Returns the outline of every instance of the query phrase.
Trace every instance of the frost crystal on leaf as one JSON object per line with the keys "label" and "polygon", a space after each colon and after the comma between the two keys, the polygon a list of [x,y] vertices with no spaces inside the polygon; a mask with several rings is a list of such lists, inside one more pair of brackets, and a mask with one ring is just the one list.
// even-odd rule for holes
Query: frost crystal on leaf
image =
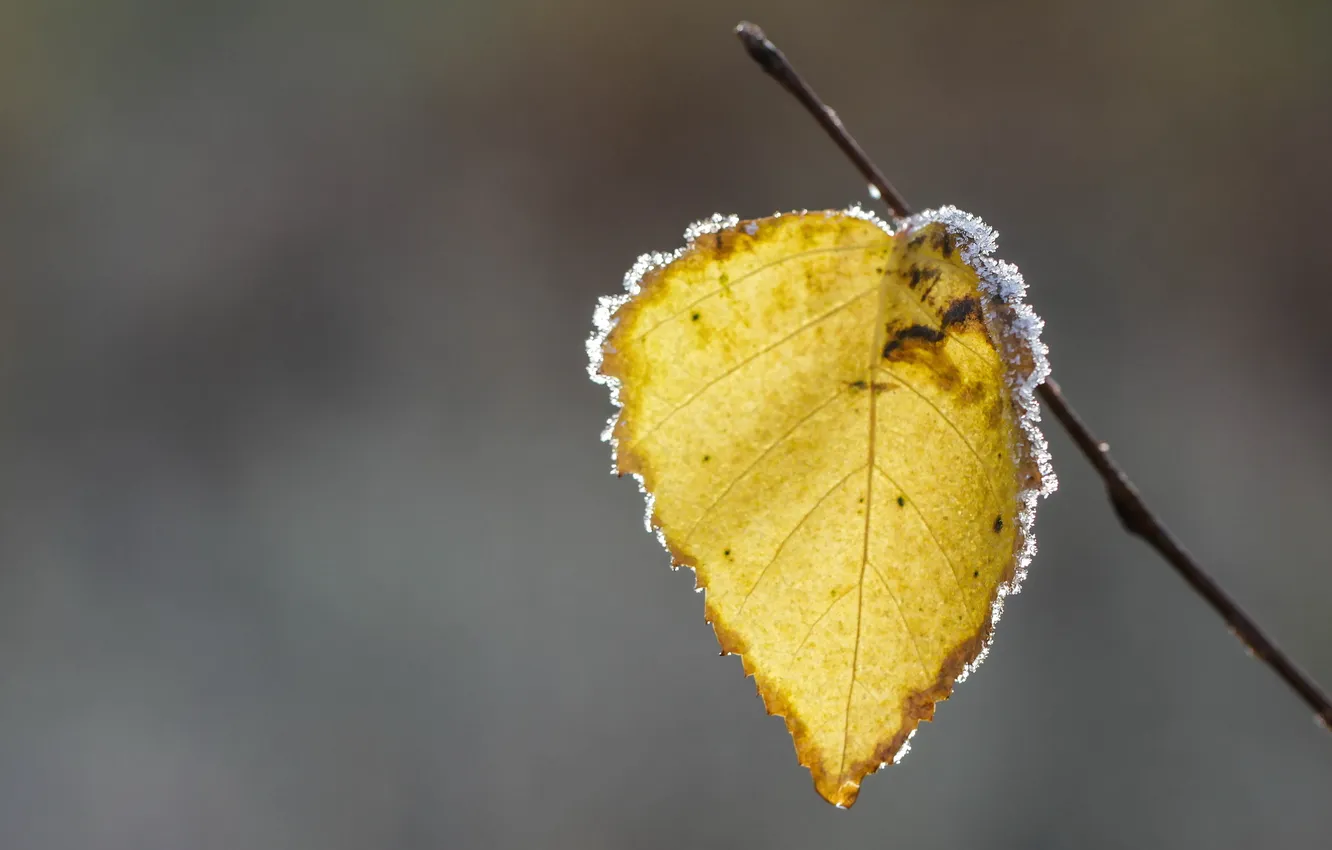
{"label": "frost crystal on leaf", "polygon": [[[1058,486],[1046,440],[1040,428],[1040,410],[1035,392],[1049,375],[1048,348],[1039,336],[1045,324],[1023,300],[1026,294],[1026,284],[1017,266],[991,257],[997,246],[997,232],[976,216],[949,205],[914,215],[900,223],[903,230],[913,230],[934,222],[941,223],[960,238],[958,242],[962,259],[978,273],[981,289],[993,298],[983,300],[982,308],[987,325],[1008,330],[996,335],[1013,370],[1009,383],[1014,407],[1020,418],[1020,426],[1025,437],[1024,456],[1039,472],[1039,484],[1020,490],[1022,506],[1018,514],[1020,541],[1017,568],[1012,582],[1000,587],[992,608],[991,630],[1002,614],[1006,596],[1019,592],[1028,567],[1036,552],[1036,542],[1033,532],[1037,499],[1054,493]],[[987,638],[984,648],[956,681],[962,682],[987,656],[990,642]]]}
{"label": "frost crystal on leaf", "polygon": [[[607,386],[611,400],[617,411],[609,418],[600,439],[610,444],[612,456],[611,472],[615,474],[617,446],[613,436],[614,427],[619,416],[621,383],[618,379],[602,374],[606,340],[615,326],[615,315],[619,308],[639,293],[642,279],[652,271],[665,266],[685,253],[699,237],[737,226],[739,217],[735,215],[714,214],[708,218],[691,224],[684,232],[685,245],[670,253],[654,252],[640,255],[623,279],[624,293],[600,297],[594,311],[592,335],[587,339],[588,373],[592,381]],[[654,533],[663,547],[668,549],[663,533],[653,525],[654,496],[647,488],[641,475],[633,474],[639,488],[645,498],[646,508],[644,523],[649,533]]]}

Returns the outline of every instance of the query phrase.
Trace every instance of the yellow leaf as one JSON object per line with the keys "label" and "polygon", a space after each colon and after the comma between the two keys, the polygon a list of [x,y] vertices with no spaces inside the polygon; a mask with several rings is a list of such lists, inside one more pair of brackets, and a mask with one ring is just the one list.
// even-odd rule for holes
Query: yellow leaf
{"label": "yellow leaf", "polygon": [[1032,394],[1048,372],[1038,318],[1020,301],[1025,288],[1015,268],[989,258],[996,237],[979,219],[948,207],[909,219],[895,231],[860,209],[785,215],[745,222],[717,217],[690,228],[687,247],[671,255],[646,255],[626,277],[627,294],[602,300],[588,347],[593,378],[608,384],[621,409],[604,436],[615,446],[615,472],[636,474],[648,497],[648,518],[677,565],[693,567],[723,653],[740,653],[770,714],[782,715],[819,794],[839,807],[853,804],[864,776],[900,757],[917,726],[983,656],[1006,595],[1015,591],[1035,548],[1030,532],[1037,497],[1055,488]]}

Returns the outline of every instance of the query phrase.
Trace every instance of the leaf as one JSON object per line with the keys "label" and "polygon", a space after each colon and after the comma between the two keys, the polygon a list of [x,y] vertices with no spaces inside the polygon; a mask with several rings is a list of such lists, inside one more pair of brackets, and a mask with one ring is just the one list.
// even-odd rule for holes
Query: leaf
{"label": "leaf", "polygon": [[603,436],[614,444],[616,473],[637,475],[648,497],[648,518],[677,565],[693,567],[723,654],[740,653],[770,714],[782,715],[819,794],[840,807],[854,804],[863,777],[901,756],[916,728],[982,658],[1006,595],[1015,591],[1036,546],[1030,532],[1037,497],[1055,489],[1032,392],[1048,373],[1038,318],[1021,301],[1025,287],[1015,267],[992,260],[995,234],[978,219],[951,207],[910,218],[896,231],[859,209],[784,215],[744,222],[718,216],[687,231],[688,246],[672,255],[646,255],[626,277],[627,295],[602,299],[589,349],[592,377],[607,384],[621,409]]}

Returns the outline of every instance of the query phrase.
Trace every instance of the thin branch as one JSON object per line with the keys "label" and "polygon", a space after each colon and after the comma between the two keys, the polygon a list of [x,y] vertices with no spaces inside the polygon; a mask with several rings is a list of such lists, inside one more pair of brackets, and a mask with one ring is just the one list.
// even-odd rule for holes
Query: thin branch
{"label": "thin branch", "polygon": [[1235,636],[1256,656],[1268,664],[1312,708],[1324,727],[1332,730],[1332,704],[1316,683],[1296,666],[1292,659],[1276,646],[1257,624],[1216,582],[1170,533],[1146,505],[1134,485],[1110,456],[1108,444],[1097,440],[1065,399],[1058,384],[1048,379],[1040,389],[1042,401],[1058,420],[1101,477],[1112,505],[1122,525],[1157,551],[1226,622]]}
{"label": "thin branch", "polygon": [[870,184],[875,187],[894,215],[899,218],[906,218],[910,213],[907,203],[846,129],[835,112],[822,101],[776,46],[769,40],[758,26],[743,21],[735,31],[752,59],[803,105]]}
{"label": "thin branch", "polygon": [[[1041,399],[1101,477],[1114,510],[1124,528],[1156,550],[1200,596],[1213,607],[1251,654],[1265,662],[1306,702],[1322,726],[1332,731],[1332,700],[1284,653],[1174,538],[1144,502],[1133,484],[1110,456],[1107,445],[1096,438],[1065,399],[1057,383],[1048,379],[1039,389]],[[735,31],[753,60],[804,106],[870,184],[875,187],[895,217],[903,218],[911,214],[910,207],[858,144],[832,110],[818,98],[814,91],[758,26],[744,21]]]}

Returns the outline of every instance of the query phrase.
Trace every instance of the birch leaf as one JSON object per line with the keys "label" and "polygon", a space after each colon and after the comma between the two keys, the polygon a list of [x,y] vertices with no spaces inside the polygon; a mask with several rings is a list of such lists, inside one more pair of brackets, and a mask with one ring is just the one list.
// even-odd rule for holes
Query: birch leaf
{"label": "birch leaf", "polygon": [[602,300],[588,347],[593,378],[607,384],[620,411],[607,428],[617,474],[635,474],[648,497],[648,518],[677,566],[692,567],[706,596],[705,613],[725,654],[740,654],[770,714],[782,715],[820,796],[843,808],[853,804],[864,776],[901,757],[916,728],[984,656],[1006,595],[1015,591],[1035,550],[1031,529],[1036,499],[1055,487],[1032,393],[1048,373],[1040,321],[1022,301],[1025,287],[1015,267],[991,259],[996,237],[979,219],[948,207],[908,219],[895,230],[859,209],[791,214],[744,222],[716,217],[688,230],[686,247],[670,255],[645,255],[626,278],[627,294]]}

